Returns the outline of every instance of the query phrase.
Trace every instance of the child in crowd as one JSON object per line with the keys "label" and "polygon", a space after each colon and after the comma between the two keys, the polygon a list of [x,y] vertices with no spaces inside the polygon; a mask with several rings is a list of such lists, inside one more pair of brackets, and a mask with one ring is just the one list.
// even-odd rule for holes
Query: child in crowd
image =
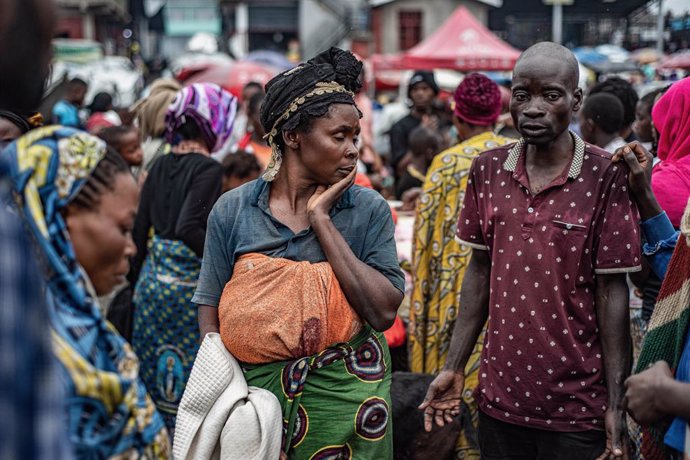
{"label": "child in crowd", "polygon": [[143,151],[138,127],[130,125],[120,125],[103,128],[99,131],[98,136],[105,141],[107,145],[117,151],[125,160],[129,165],[131,170],[137,179],[138,184],[142,186],[146,178],[146,171],[140,168],[143,162]]}
{"label": "child in crowd", "polygon": [[582,137],[586,142],[593,144],[611,153],[615,153],[615,150],[625,145],[625,141],[619,134],[624,122],[624,106],[617,97],[609,93],[603,92],[593,94],[587,97],[579,114],[579,124]]}
{"label": "child in crowd", "polygon": [[396,185],[396,195],[398,199],[401,199],[404,192],[415,187],[421,187],[424,182],[427,169],[431,163],[435,155],[439,152],[441,145],[441,140],[438,134],[432,130],[424,126],[420,126],[411,131],[409,144],[411,159]]}
{"label": "child in crowd", "polygon": [[65,97],[57,102],[52,109],[52,123],[77,128],[82,128],[82,123],[79,114],[79,110],[82,106],[88,89],[88,84],[83,80],[79,78],[74,78],[67,83],[65,91]]}
{"label": "child in crowd", "polygon": [[261,168],[257,160],[256,156],[244,151],[237,151],[236,153],[227,155],[222,162],[223,170],[223,193],[238,187],[259,177],[261,173]]}
{"label": "child in crowd", "polygon": [[633,130],[639,141],[645,148],[651,152],[654,157],[654,165],[659,161],[656,157],[656,146],[654,142],[655,130],[652,120],[651,113],[655,102],[660,96],[664,94],[668,87],[664,87],[652,91],[648,93],[639,100],[636,107],[636,118],[633,124]]}
{"label": "child in crowd", "polygon": [[112,96],[106,92],[100,92],[95,95],[89,108],[91,112],[91,115],[86,124],[86,130],[90,133],[96,135],[102,130],[108,127],[121,125],[122,121],[119,115],[114,109]]}
{"label": "child in crowd", "polygon": [[104,140],[107,144],[118,152],[127,162],[132,167],[137,167],[141,165],[143,158],[143,153],[140,141],[139,132],[137,128],[133,126],[120,125],[122,126],[113,126],[102,129],[99,133],[99,137]]}

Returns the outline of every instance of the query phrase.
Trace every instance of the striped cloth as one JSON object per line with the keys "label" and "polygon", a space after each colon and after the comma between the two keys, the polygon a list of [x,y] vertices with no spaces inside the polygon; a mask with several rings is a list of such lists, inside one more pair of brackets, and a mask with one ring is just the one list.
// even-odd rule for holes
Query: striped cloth
{"label": "striped cloth", "polygon": [[[687,207],[681,222],[681,233],[663,282],[648,329],[635,372],[641,372],[657,361],[666,361],[674,372],[680,361],[690,320],[690,207]],[[641,452],[645,460],[669,459],[669,453],[663,441],[670,419],[642,428],[642,447]]]}

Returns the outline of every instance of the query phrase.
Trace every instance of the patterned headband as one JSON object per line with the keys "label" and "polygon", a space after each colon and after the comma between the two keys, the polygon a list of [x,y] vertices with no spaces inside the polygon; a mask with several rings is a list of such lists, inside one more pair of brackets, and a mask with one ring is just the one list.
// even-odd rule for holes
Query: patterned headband
{"label": "patterned headband", "polygon": [[278,128],[280,124],[285,122],[304,104],[311,98],[325,94],[340,93],[344,93],[354,97],[354,93],[335,81],[321,82],[316,83],[315,88],[308,93],[295,99],[280,117],[274,123],[271,131],[264,135],[264,139],[267,139],[272,151],[271,159],[267,168],[262,177],[265,181],[269,182],[274,180],[279,170],[282,163],[282,155],[274,137],[278,135]]}

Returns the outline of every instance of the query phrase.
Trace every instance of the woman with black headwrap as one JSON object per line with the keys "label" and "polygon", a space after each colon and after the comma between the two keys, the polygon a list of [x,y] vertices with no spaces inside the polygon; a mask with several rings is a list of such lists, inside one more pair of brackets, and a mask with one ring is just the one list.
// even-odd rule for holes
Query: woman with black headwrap
{"label": "woman with black headwrap", "polygon": [[243,366],[248,384],[272,391],[281,403],[284,418],[283,449],[289,458],[392,458],[392,432],[390,428],[390,356],[382,334],[393,322],[404,291],[403,276],[398,266],[390,209],[384,199],[374,191],[353,185],[355,181],[360,114],[353,100],[362,64],[350,53],[334,48],[270,80],[260,114],[273,157],[263,177],[222,195],[209,216],[206,245],[199,283],[193,301],[199,305],[200,333],[219,332],[226,347]]}

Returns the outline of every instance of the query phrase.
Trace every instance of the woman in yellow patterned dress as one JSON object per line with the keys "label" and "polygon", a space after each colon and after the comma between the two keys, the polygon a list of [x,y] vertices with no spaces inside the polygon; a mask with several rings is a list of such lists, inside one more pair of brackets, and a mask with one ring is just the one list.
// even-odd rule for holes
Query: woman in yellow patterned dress
{"label": "woman in yellow patterned dress", "polygon": [[[437,374],[445,363],[452,333],[459,309],[463,276],[470,257],[471,249],[456,242],[454,238],[457,220],[467,184],[467,176],[473,159],[480,153],[514,141],[494,134],[492,130],[500,113],[501,97],[498,86],[484,75],[470,73],[457,88],[454,95],[455,104],[453,121],[462,142],[437,155],[429,168],[418,204],[414,235],[413,279],[409,334],[411,372]],[[465,403],[469,409],[473,427],[477,427],[477,409],[472,394],[478,383],[477,375],[483,342],[482,334],[466,367]],[[480,458],[475,434],[462,431],[455,454],[457,458]]]}

